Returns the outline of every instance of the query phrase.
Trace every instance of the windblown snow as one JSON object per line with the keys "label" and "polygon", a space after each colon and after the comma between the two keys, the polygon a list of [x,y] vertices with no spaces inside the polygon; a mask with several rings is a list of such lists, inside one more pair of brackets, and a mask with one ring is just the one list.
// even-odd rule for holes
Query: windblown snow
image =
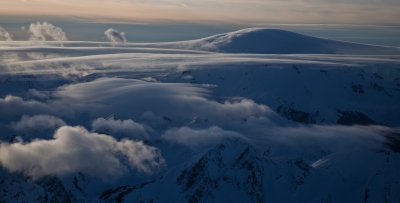
{"label": "windblown snow", "polygon": [[265,28],[252,28],[190,41],[162,43],[128,43],[121,32],[109,29],[105,33],[111,42],[80,42],[66,41],[68,35],[61,28],[48,23],[37,22],[28,29],[35,41],[12,41],[12,34],[0,26],[0,79],[0,202],[323,202],[399,202],[400,134],[400,53],[398,48],[350,43],[312,37],[282,30]]}

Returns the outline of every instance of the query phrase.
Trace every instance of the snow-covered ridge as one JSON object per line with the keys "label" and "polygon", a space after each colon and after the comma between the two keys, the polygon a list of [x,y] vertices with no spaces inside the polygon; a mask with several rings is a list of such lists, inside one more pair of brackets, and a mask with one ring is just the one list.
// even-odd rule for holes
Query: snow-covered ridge
{"label": "snow-covered ridge", "polygon": [[190,48],[195,49],[229,53],[246,53],[269,54],[353,54],[362,54],[379,53],[383,54],[394,53],[400,53],[399,49],[395,48],[345,42],[325,39],[313,37],[279,29],[265,28],[249,28],[229,33],[221,34],[202,39],[189,42],[187,44]]}

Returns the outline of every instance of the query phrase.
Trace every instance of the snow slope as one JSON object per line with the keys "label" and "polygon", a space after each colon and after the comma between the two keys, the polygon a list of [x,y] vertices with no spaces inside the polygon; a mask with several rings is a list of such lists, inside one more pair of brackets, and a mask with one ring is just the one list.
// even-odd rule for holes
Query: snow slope
{"label": "snow slope", "polygon": [[330,40],[308,36],[296,33],[278,29],[262,28],[249,28],[229,33],[217,35],[202,39],[189,42],[187,46],[194,49],[213,51],[228,53],[246,53],[269,54],[372,54],[370,53],[379,54],[400,53],[398,48],[383,47],[377,46],[360,44]]}

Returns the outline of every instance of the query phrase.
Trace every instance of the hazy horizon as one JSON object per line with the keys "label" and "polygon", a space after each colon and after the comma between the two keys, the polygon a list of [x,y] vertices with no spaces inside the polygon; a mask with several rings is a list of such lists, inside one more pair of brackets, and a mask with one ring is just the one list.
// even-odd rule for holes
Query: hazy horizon
{"label": "hazy horizon", "polygon": [[307,35],[336,40],[387,46],[395,46],[400,47],[400,26],[366,25],[326,24],[274,24],[216,23],[180,22],[122,22],[104,21],[100,22],[77,18],[49,17],[36,17],[30,16],[29,18],[21,17],[9,17],[0,16],[0,26],[12,34],[13,40],[28,40],[29,34],[26,29],[33,23],[40,22],[48,22],[62,28],[66,33],[69,41],[109,41],[104,34],[104,31],[110,28],[116,29],[125,33],[128,42],[164,42],[189,40],[202,38],[217,34],[229,32],[251,27],[265,27],[282,29]]}
{"label": "hazy horizon", "polygon": [[96,21],[129,21],[168,22],[174,21],[191,22],[232,22],[252,24],[261,23],[315,23],[330,24],[334,23],[341,24],[367,24],[390,25],[397,24],[400,17],[400,2],[393,0],[374,0],[360,1],[356,0],[344,1],[314,0],[287,0],[283,1],[265,0],[207,0],[203,1],[183,0],[153,0],[149,1],[137,0],[118,0],[104,1],[86,0],[84,1],[72,0],[66,2],[59,0],[0,0],[0,16],[43,16],[66,17],[84,18]]}

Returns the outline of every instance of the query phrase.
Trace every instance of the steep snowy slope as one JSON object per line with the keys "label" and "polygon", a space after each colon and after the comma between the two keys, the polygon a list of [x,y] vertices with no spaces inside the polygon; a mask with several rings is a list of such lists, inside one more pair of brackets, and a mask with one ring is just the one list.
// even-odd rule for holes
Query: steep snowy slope
{"label": "steep snowy slope", "polygon": [[322,64],[281,64],[264,62],[264,64],[244,64],[239,67],[231,64],[218,66],[208,65],[204,68],[189,67],[186,72],[176,73],[175,77],[181,77],[180,81],[187,81],[200,84],[204,83],[216,85],[213,89],[218,97],[237,97],[250,98],[259,103],[265,104],[290,120],[308,124],[342,124],[346,125],[359,124],[382,124],[392,126],[400,126],[400,121],[397,116],[400,111],[398,103],[400,99],[399,79],[400,69],[395,66],[387,65],[360,64],[355,66],[351,65],[346,66]]}
{"label": "steep snowy slope", "polygon": [[[400,197],[395,190],[400,186],[399,182],[387,177],[396,175],[396,169],[400,167],[398,154],[388,151],[377,151],[360,146],[358,150],[351,150],[333,153],[327,148],[317,150],[315,149],[297,151],[293,154],[286,152],[294,149],[284,144],[270,143],[257,147],[242,140],[228,140],[210,149],[199,158],[193,159],[180,168],[145,185],[128,187],[132,190],[116,191],[107,197],[118,196],[126,202],[163,202],[167,199],[176,202],[331,202],[396,202]],[[378,165],[370,166],[371,161]],[[369,157],[369,160],[363,160],[363,157]],[[308,147],[319,147],[312,144]],[[282,146],[286,149],[277,149]],[[109,197],[102,200],[111,200]],[[369,170],[363,170],[365,166]],[[286,151],[283,156],[282,151]],[[301,153],[311,153],[306,155]]]}

